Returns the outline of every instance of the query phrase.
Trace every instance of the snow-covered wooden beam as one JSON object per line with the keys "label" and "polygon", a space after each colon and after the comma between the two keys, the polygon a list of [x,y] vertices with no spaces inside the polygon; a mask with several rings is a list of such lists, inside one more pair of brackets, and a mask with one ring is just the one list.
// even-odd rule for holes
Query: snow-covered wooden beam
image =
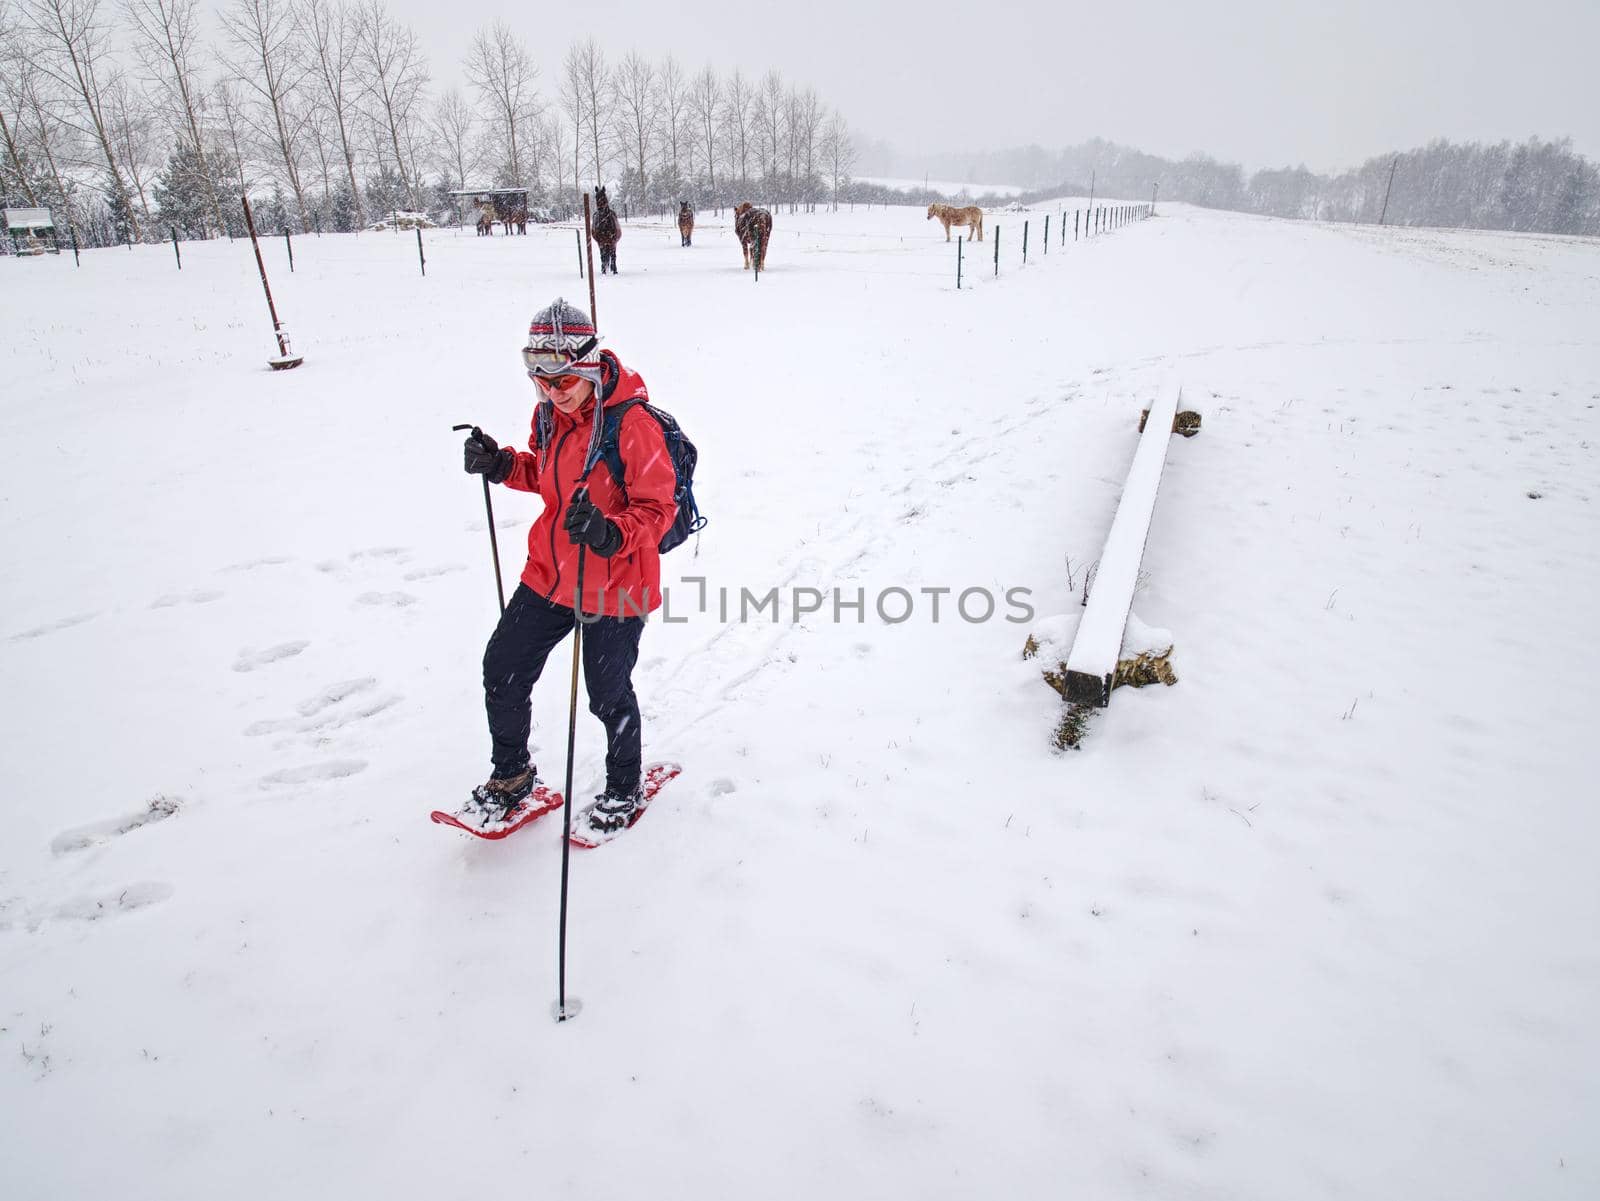
{"label": "snow-covered wooden beam", "polygon": [[1066,666],[1067,700],[1105,708],[1109,701],[1135,587],[1181,395],[1181,385],[1174,379],[1164,384],[1146,419],[1133,459]]}

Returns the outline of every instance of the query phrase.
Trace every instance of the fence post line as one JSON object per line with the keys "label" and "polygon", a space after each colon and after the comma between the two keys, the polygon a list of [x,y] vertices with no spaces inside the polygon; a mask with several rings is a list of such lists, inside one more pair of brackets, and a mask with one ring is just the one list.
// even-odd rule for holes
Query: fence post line
{"label": "fence post line", "polygon": [[426,265],[423,244],[422,229],[420,225],[416,226],[417,244],[421,274],[425,279],[426,273]]}
{"label": "fence post line", "polygon": [[73,248],[74,252],[75,266],[81,267],[81,261],[79,255],[79,244],[77,239],[75,227],[70,227]]}
{"label": "fence post line", "polygon": [[291,272],[294,273],[294,259],[290,232],[286,226],[283,232],[288,253],[288,260]]}
{"label": "fence post line", "polygon": [[582,234],[581,230],[575,228],[574,232],[577,249],[580,275],[580,280],[585,278]]}
{"label": "fence post line", "polygon": [[1043,254],[1048,255],[1049,235],[1049,222],[1050,216],[1046,214],[1045,219],[1043,237]]}
{"label": "fence post line", "polygon": [[1079,239],[1079,219],[1081,214],[1081,210],[1074,210],[1074,240],[1076,243]]}
{"label": "fence post line", "polygon": [[1024,230],[1022,246],[1022,263],[1026,266],[1027,260],[1029,221],[1025,219],[1024,224]]}
{"label": "fence post line", "polygon": [[175,226],[170,226],[171,238],[177,262],[177,269],[181,271],[181,254],[176,230]]}
{"label": "fence post line", "polygon": [[994,247],[994,274],[997,279],[998,275],[999,259],[1000,235],[1000,227],[996,226],[995,230]]}
{"label": "fence post line", "polygon": [[962,272],[963,244],[964,240],[963,236],[958,235],[957,243],[958,251],[957,288],[960,291],[962,284]]}

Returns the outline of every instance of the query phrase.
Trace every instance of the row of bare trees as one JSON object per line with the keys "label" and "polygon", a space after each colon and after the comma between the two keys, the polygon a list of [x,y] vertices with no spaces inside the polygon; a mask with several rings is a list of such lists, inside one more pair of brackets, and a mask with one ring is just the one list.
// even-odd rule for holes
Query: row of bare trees
{"label": "row of bare trees", "polygon": [[200,0],[0,0],[0,197],[8,204],[48,205],[94,242],[160,236],[170,224],[192,237],[237,231],[236,195],[258,195],[273,227],[353,229],[394,208],[441,210],[448,191],[488,185],[526,187],[537,202],[564,209],[592,181],[608,181],[620,202],[640,208],[686,199],[718,204],[753,190],[770,203],[812,204],[840,193],[855,160],[849,129],[810,88],[789,86],[776,71],[757,79],[707,68],[690,75],[670,56],[656,61],[631,51],[613,61],[593,37],[570,46],[548,91],[526,41],[502,20],[478,30],[462,66],[466,86],[431,92],[427,58],[415,34],[378,0],[222,0],[209,38]]}

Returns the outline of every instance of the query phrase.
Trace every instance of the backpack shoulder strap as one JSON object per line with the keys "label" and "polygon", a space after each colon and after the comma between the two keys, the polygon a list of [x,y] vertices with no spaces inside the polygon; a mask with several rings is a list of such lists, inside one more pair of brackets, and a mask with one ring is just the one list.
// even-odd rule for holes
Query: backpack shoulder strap
{"label": "backpack shoulder strap", "polygon": [[620,426],[627,412],[634,407],[648,404],[643,398],[635,398],[610,407],[605,410],[600,443],[586,464],[583,474],[585,478],[597,462],[604,461],[617,487],[622,490],[626,501],[626,489],[623,464],[619,449]]}

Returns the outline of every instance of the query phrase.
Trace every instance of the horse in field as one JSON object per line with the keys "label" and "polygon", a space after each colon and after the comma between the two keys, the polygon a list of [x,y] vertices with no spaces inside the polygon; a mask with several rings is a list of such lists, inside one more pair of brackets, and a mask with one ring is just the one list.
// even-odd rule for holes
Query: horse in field
{"label": "horse in field", "polygon": [[748,201],[734,207],[735,224],[734,229],[741,243],[744,256],[744,269],[750,269],[753,261],[757,274],[765,269],[765,258],[771,241],[772,217],[768,210],[753,207]]}
{"label": "horse in field", "polygon": [[609,202],[605,186],[597,186],[595,194],[595,208],[592,218],[591,228],[593,239],[601,247],[601,272],[617,274],[617,258],[616,247],[622,235],[619,221]]}
{"label": "horse in field", "polygon": [[950,239],[951,226],[967,227],[974,240],[983,241],[983,212],[978,206],[971,206],[957,208],[946,204],[936,203],[930,205],[927,214],[928,219],[938,218],[943,226],[948,243]]}
{"label": "horse in field", "polygon": [[493,236],[495,219],[491,208],[481,207],[476,222],[476,230],[477,236]]}
{"label": "horse in field", "polygon": [[694,212],[687,201],[681,201],[677,220],[683,248],[691,246],[694,223]]}

